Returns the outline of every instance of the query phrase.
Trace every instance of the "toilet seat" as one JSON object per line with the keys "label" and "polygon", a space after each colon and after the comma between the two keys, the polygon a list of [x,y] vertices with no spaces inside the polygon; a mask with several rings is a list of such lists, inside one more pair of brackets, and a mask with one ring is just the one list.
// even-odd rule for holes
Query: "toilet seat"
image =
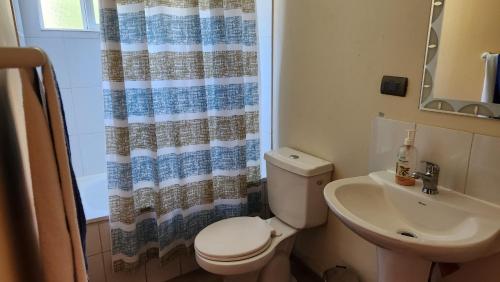
{"label": "toilet seat", "polygon": [[[241,259],[232,261],[222,261],[205,258],[198,250],[197,246],[197,242],[201,242],[195,239],[195,250],[197,263],[205,270],[212,273],[225,276],[228,275],[237,275],[254,271],[261,269],[272,259],[279,244],[293,236],[297,231],[297,230],[280,221],[278,218],[272,218],[264,221],[264,223],[274,230],[275,235],[271,237],[270,245],[259,253],[245,259]],[[237,241],[241,243],[241,239]]]}
{"label": "toilet seat", "polygon": [[237,261],[247,259],[259,255],[270,247],[273,238],[277,233],[274,228],[261,218],[257,217],[236,217],[219,221],[210,225],[201,231],[197,236],[194,244],[196,252],[199,256],[212,261],[229,262]]}

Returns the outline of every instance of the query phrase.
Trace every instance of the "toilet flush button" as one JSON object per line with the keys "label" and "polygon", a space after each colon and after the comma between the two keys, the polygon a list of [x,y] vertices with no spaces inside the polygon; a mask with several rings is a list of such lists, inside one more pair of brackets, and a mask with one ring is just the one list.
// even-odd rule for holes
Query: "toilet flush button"
{"label": "toilet flush button", "polygon": [[290,155],[289,154],[289,158],[294,159],[299,159],[299,156],[294,154]]}

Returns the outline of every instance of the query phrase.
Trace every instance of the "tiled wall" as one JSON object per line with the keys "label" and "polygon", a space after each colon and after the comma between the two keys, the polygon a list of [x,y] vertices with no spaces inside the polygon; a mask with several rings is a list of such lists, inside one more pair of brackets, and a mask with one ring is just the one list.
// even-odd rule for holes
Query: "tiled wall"
{"label": "tiled wall", "polygon": [[88,273],[90,282],[164,282],[197,269],[198,266],[195,260],[194,256],[182,256],[169,262],[161,267],[158,259],[152,260],[143,265],[132,273],[124,272],[114,273],[112,270],[111,255],[110,232],[108,220],[104,220],[87,224],[87,243]]}
{"label": "tiled wall", "polygon": [[50,38],[25,36],[26,45],[39,47],[46,51],[53,62],[61,92],[70,141],[73,166],[77,176],[91,175],[105,172],[104,119],[103,101],[101,88],[100,45],[99,34],[93,34],[95,38],[70,38],[58,37]]}
{"label": "tiled wall", "polygon": [[416,128],[416,145],[419,161],[430,161],[439,165],[441,169],[439,180],[440,185],[477,198],[495,203],[500,205],[500,173],[500,138],[475,134],[468,132],[398,121],[382,118],[377,118],[373,121],[372,130],[372,137],[370,151],[370,171],[390,169],[394,171],[397,151],[406,136],[406,130]]}
{"label": "tiled wall", "polygon": [[39,47],[47,53],[54,66],[61,93],[69,131],[73,166],[77,176],[83,176],[101,173],[105,173],[104,118],[103,101],[101,87],[100,40],[99,32],[83,31],[41,30],[39,17],[38,6],[33,1],[23,0],[14,0],[14,6],[20,8],[15,11],[23,45]]}

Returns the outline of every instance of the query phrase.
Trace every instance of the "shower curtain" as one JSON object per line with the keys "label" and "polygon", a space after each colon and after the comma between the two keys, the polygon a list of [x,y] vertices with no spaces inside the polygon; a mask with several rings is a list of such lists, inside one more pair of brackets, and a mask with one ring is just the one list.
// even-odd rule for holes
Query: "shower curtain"
{"label": "shower curtain", "polygon": [[190,249],[197,233],[209,224],[225,218],[250,214],[260,209],[259,138],[257,44],[254,0],[101,0],[101,37],[107,149],[107,165],[113,264],[115,271],[131,269],[148,258],[160,257],[163,262]]}

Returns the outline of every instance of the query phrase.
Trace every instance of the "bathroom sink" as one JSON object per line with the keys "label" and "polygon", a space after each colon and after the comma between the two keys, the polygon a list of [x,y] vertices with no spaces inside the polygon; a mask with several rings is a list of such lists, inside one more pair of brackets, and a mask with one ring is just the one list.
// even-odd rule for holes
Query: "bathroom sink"
{"label": "bathroom sink", "polygon": [[339,180],[328,184],[324,190],[324,196],[329,206],[345,225],[362,237],[387,251],[414,257],[428,261],[445,262],[464,262],[487,256],[500,251],[500,207],[439,186],[440,193],[436,195],[428,195],[421,192],[422,183],[418,181],[415,187],[404,187],[394,183],[394,173],[384,171],[371,173],[367,176]]}

